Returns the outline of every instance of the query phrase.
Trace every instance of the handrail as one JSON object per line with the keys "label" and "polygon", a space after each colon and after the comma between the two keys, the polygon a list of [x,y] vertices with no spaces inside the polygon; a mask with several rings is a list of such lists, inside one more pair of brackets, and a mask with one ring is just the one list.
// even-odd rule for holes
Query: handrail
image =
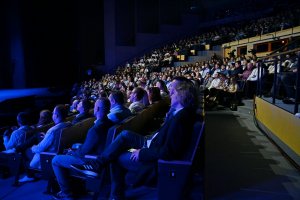
{"label": "handrail", "polygon": [[266,56],[261,57],[257,57],[260,59],[264,59],[277,56],[286,54],[295,52],[300,51],[300,48],[296,48],[296,49],[291,50],[278,53]]}
{"label": "handrail", "polygon": [[[300,51],[300,48],[295,48],[295,49],[275,54],[267,56],[262,57],[259,63],[259,69],[257,89],[258,94],[261,98],[262,94],[261,88],[262,90],[263,86],[263,83],[264,85],[262,78],[264,75],[263,70],[261,70],[261,68],[265,68],[261,65],[270,61],[266,60],[264,59],[266,58],[275,57],[275,59],[271,61],[273,62],[274,60],[274,75],[272,97],[272,104],[274,104],[275,106],[276,93],[279,81],[281,81],[281,72],[279,73],[277,69],[278,60],[280,62],[285,59],[279,58],[277,58],[277,56],[286,54]],[[296,79],[294,85],[295,83],[295,96],[294,109],[292,113],[294,114],[299,112],[299,107],[298,109],[299,104],[300,92],[300,66],[299,61],[297,65]],[[300,53],[295,54],[298,58],[298,61],[300,58]]]}

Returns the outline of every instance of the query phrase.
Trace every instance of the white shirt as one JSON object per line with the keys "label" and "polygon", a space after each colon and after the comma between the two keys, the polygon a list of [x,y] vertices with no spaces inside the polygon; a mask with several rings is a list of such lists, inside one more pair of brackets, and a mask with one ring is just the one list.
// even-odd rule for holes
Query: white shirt
{"label": "white shirt", "polygon": [[[147,148],[149,148],[153,139],[157,136],[159,132],[157,132],[149,139],[148,139],[146,143],[147,143]],[[183,109],[184,108],[180,108],[172,112],[172,116],[175,116],[179,111]]]}

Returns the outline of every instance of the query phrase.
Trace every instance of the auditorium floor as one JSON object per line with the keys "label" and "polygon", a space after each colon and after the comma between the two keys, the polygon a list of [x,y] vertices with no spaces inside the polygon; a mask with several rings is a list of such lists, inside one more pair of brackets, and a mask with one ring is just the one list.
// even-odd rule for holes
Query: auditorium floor
{"label": "auditorium floor", "polygon": [[262,133],[258,129],[253,122],[252,107],[253,100],[244,100],[245,106],[238,106],[238,111],[230,111],[226,109],[215,110],[206,112],[206,130],[205,193],[206,199],[229,199],[264,199],[262,200],[270,199],[275,200],[300,199],[300,172],[283,156],[275,145]]}

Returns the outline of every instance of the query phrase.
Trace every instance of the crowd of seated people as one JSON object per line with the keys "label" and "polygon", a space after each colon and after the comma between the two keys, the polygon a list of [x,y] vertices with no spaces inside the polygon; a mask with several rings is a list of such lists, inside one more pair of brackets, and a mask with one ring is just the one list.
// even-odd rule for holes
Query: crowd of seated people
{"label": "crowd of seated people", "polygon": [[[287,54],[283,57],[278,56],[277,58],[271,57],[266,60],[264,65],[265,69],[264,83],[264,91],[266,97],[274,96],[279,99],[283,99],[283,103],[295,103],[296,85],[297,72],[298,62],[300,51],[295,52],[291,54],[291,53]],[[277,73],[276,80],[274,80],[275,66],[277,69]],[[276,82],[276,90],[275,90],[273,82]]]}
{"label": "crowd of seated people", "polygon": [[[240,88],[245,86],[244,97],[251,99],[256,92],[257,71],[258,63],[256,57],[237,57],[233,56],[223,59],[217,56],[205,61],[201,61],[183,66],[172,67],[172,59],[178,50],[186,45],[190,48],[195,44],[201,43],[201,37],[210,37],[208,33],[198,37],[196,43],[185,40],[182,44],[175,44],[159,49],[140,59],[136,59],[133,64],[127,63],[127,67],[119,67],[116,74],[105,74],[100,80],[92,79],[84,82],[73,90],[74,97],[71,108],[66,110],[66,105],[58,105],[54,108],[52,118],[55,125],[46,132],[45,136],[38,135],[39,139],[30,144],[29,151],[32,157],[29,167],[40,168],[39,155],[42,151],[52,151],[52,144],[56,143],[55,132],[64,127],[71,126],[71,122],[64,122],[69,112],[78,114],[77,117],[81,117],[81,112],[86,116],[91,117],[87,112],[94,101],[94,115],[96,119],[94,126],[90,128],[86,139],[80,149],[63,156],[58,156],[53,159],[53,168],[61,190],[54,198],[60,199],[72,197],[72,192],[67,181],[68,168],[73,168],[88,175],[95,176],[99,175],[99,169],[93,165],[90,165],[91,169],[84,169],[82,164],[88,165],[81,159],[84,154],[95,153],[99,155],[98,166],[104,166],[118,158],[137,164],[135,170],[143,169],[149,172],[158,158],[176,158],[179,149],[186,145],[188,138],[182,139],[182,130],[190,130],[193,120],[187,121],[194,114],[194,110],[186,112],[194,106],[196,102],[193,92],[195,86],[204,90],[206,100],[228,105],[237,101],[237,92]],[[100,150],[91,147],[101,143],[105,139],[94,140],[90,139],[98,136],[113,124],[118,123],[144,108],[147,104],[151,104],[165,97],[171,97],[171,110],[174,120],[166,122],[175,127],[160,130],[151,139],[135,135],[128,131],[122,132],[117,138],[106,150],[99,145]],[[116,169],[132,170],[122,163],[114,165],[112,192],[112,198],[124,197],[123,174],[119,175]],[[279,76],[282,83],[288,85],[295,75],[295,67],[298,61],[289,57],[281,62],[290,71],[284,76]],[[127,100],[137,102],[139,110],[131,109],[126,105]],[[115,152],[118,148],[124,149],[124,144],[127,149],[132,148],[136,149],[131,153]],[[152,185],[154,176],[147,179],[136,180],[137,185],[148,180]],[[20,182],[34,180],[29,173]],[[137,138],[139,143],[132,142],[128,146],[127,139]],[[20,152],[18,148],[20,143],[11,148],[16,152]],[[172,138],[165,143],[164,133]],[[23,126],[30,126],[21,120],[19,129]],[[179,137],[172,137],[176,128]],[[7,144],[9,140],[8,133],[4,135]],[[272,74],[271,63],[268,71]],[[151,165],[145,165],[149,160]],[[193,97],[186,100],[186,96]],[[146,149],[142,148],[146,143]],[[139,90],[144,93],[138,94]],[[229,33],[224,30],[224,34]]]}
{"label": "crowd of seated people", "polygon": [[[252,98],[257,93],[256,88],[258,79],[258,65],[260,64],[255,56],[251,56],[247,57],[243,55],[238,57],[233,56],[224,58],[215,57],[205,61],[199,61],[193,64],[188,64],[184,66],[172,67],[166,67],[160,72],[143,73],[142,71],[135,71],[133,68],[129,73],[125,67],[124,70],[120,75],[116,74],[111,75],[107,74],[98,81],[94,80],[93,83],[93,87],[95,91],[103,91],[118,90],[122,92],[127,100],[130,99],[130,94],[133,90],[135,88],[139,86],[144,89],[155,86],[160,88],[161,96],[164,97],[169,95],[166,89],[168,85],[174,76],[183,76],[196,82],[200,85],[202,89],[207,89],[209,90],[213,87],[217,87],[219,77],[223,76],[226,83],[225,86],[222,86],[222,93],[228,91],[229,85],[237,83],[238,87],[229,91],[235,94],[237,90],[242,92],[241,96],[245,98]],[[294,55],[292,58],[282,60],[282,63],[289,63],[288,66],[295,66],[286,68],[291,71],[296,70],[295,64],[297,61]],[[272,74],[272,72],[264,67],[259,75],[263,75],[263,80],[266,86],[265,90],[268,90],[268,74]],[[232,101],[236,101],[237,94],[228,96],[236,97]],[[284,73],[288,76],[293,76],[293,73]],[[224,99],[222,98],[217,101],[221,103]],[[286,77],[283,82],[287,81]],[[289,87],[289,89],[293,89],[293,87]],[[293,78],[287,80],[294,80]]]}
{"label": "crowd of seated people", "polygon": [[[68,184],[66,168],[70,168],[71,164],[83,164],[82,156],[89,154],[96,154],[100,155],[104,149],[103,142],[104,144],[108,128],[131,115],[130,110],[124,104],[126,99],[123,92],[119,90],[110,91],[109,98],[101,97],[97,98],[94,108],[94,114],[96,118],[95,124],[89,130],[85,141],[79,149],[75,151],[69,151],[66,155],[58,156],[53,159],[53,168],[62,191],[55,195],[55,198],[62,199],[69,197],[72,193],[71,189]],[[157,154],[159,157],[154,159],[178,156],[179,154],[175,152],[187,145],[187,138],[183,140],[179,139],[184,136],[177,131],[182,129],[183,133],[192,128],[192,124],[191,115],[197,110],[192,107],[196,105],[196,100],[194,92],[195,89],[193,83],[188,79],[184,77],[177,77],[172,82],[169,87],[172,109],[170,111],[175,118],[169,122],[177,128],[169,128],[169,125],[165,125],[164,131],[160,131],[156,137],[160,139],[155,143],[153,139],[153,144],[148,146],[151,151],[160,151],[158,147],[165,137],[164,135],[169,135],[168,137],[173,138],[171,134],[175,134],[174,130],[179,134],[175,144],[179,146],[173,146],[173,142],[165,146],[171,150],[165,151],[161,151],[163,155]],[[44,151],[49,152],[55,151],[55,147],[58,142],[58,132],[63,128],[72,126],[71,122],[65,122],[68,112],[68,107],[63,104],[58,104],[53,111],[52,118],[54,123],[53,127],[48,130],[45,135],[41,135],[39,143],[27,143],[25,147],[27,160],[29,164],[27,169],[40,169],[40,153]],[[147,89],[150,95],[146,95],[151,103],[161,100],[160,88],[152,86]],[[31,170],[26,170],[26,175],[19,180],[19,183],[29,182],[35,180],[35,177]],[[138,153],[141,150],[137,150],[132,153],[132,161],[137,163],[139,158]],[[135,93],[135,89],[141,89],[140,99],[147,91],[139,87],[133,89],[132,97]],[[180,119],[187,120],[186,124]],[[124,137],[127,133],[120,134]],[[140,153],[144,155],[144,150]],[[139,161],[142,162],[142,156]],[[140,144],[144,145],[144,141]],[[139,147],[135,145],[132,147]],[[13,152],[20,152],[16,150]],[[188,113],[189,117],[186,116]]]}
{"label": "crowd of seated people", "polygon": [[[66,168],[71,168],[89,176],[97,177],[99,175],[100,171],[105,165],[112,164],[111,170],[112,170],[111,176],[112,180],[111,189],[111,198],[121,199],[124,198],[125,187],[124,186],[125,176],[124,172],[127,170],[136,172],[136,179],[134,180],[135,186],[143,184],[150,185],[156,185],[157,172],[155,171],[158,159],[173,159],[180,158],[188,144],[191,138],[186,133],[192,133],[193,124],[196,119],[196,110],[197,100],[194,86],[191,81],[184,77],[175,77],[170,86],[171,107],[164,124],[162,126],[159,131],[150,136],[145,136],[126,130],[120,133],[114,141],[98,155],[97,163],[87,161],[76,164],[72,164],[65,167],[61,165],[59,166]],[[61,198],[65,197],[72,198],[73,192],[65,189],[65,185],[63,181],[60,184],[61,191],[56,196]],[[60,165],[55,161],[59,158],[54,158],[53,163],[53,167],[58,170],[57,165]],[[116,161],[117,159],[122,160],[119,165]],[[133,152],[126,151],[132,148],[134,148]],[[56,176],[60,176],[60,174],[56,172]],[[60,181],[61,177],[57,177]]]}

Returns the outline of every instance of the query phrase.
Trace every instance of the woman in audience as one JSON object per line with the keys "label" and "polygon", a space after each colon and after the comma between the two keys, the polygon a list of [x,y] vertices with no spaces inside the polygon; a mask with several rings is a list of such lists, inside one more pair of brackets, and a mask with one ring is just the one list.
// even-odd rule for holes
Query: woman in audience
{"label": "woman in audience", "polygon": [[160,91],[161,90],[157,87],[149,87],[148,90],[148,95],[150,104],[152,104],[156,102],[161,100],[162,99]]}
{"label": "woman in audience", "polygon": [[165,82],[161,80],[157,80],[156,84],[154,85],[160,89],[160,91],[162,98],[167,97],[169,94],[169,92]]}
{"label": "woman in audience", "polygon": [[38,128],[39,128],[45,125],[49,124],[53,122],[52,117],[52,112],[49,110],[45,109],[41,111],[40,112],[39,120],[35,127]]}

